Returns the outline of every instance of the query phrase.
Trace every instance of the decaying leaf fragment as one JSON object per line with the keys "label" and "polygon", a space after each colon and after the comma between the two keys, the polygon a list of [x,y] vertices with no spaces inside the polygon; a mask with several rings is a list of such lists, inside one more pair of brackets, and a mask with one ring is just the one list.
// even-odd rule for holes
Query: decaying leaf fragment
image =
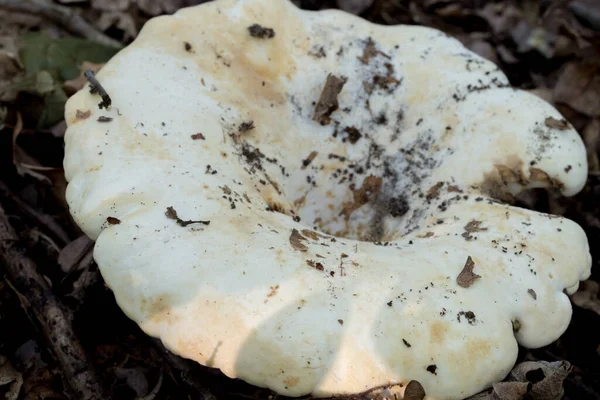
{"label": "decaying leaf fragment", "polygon": [[565,130],[569,128],[569,124],[565,119],[561,119],[559,120],[552,117],[548,117],[545,121],[545,125],[549,127],[561,130]]}
{"label": "decaying leaf fragment", "polygon": [[521,363],[514,367],[506,381],[493,384],[492,389],[468,398],[468,400],[521,400],[525,399],[538,400],[559,400],[563,398],[564,393],[563,382],[572,370],[571,365],[565,361],[550,362],[542,361],[528,361]]}
{"label": "decaying leaf fragment", "polygon": [[15,369],[7,358],[1,355],[0,356],[0,386],[1,390],[5,390],[4,386],[9,385],[8,390],[4,393],[4,397],[8,400],[17,400],[23,384],[23,379],[21,374]]}
{"label": "decaying leaf fragment", "polygon": [[423,387],[419,382],[415,380],[411,380],[408,384],[405,390],[404,395],[404,400],[422,400],[426,397],[426,393]]}
{"label": "decaying leaf fragment", "polygon": [[590,310],[600,315],[600,284],[593,280],[587,280],[582,282],[579,291],[571,295],[571,299],[574,304],[582,308]]}
{"label": "decaying leaf fragment", "polygon": [[458,276],[456,280],[458,285],[464,288],[470,287],[477,279],[481,278],[481,276],[473,272],[475,265],[474,261],[472,259],[469,255],[463,269]]}
{"label": "decaying leaf fragment", "polygon": [[326,81],[317,104],[316,103],[313,119],[324,125],[330,124],[330,117],[333,112],[339,108],[338,96],[342,90],[348,78],[340,78],[332,74],[329,74]]}
{"label": "decaying leaf fragment", "polygon": [[294,249],[299,251],[304,252],[308,251],[308,247],[304,244],[303,245],[302,241],[307,239],[299,233],[297,229],[293,229],[289,239],[289,241],[291,245]]}
{"label": "decaying leaf fragment", "polygon": [[[169,206],[165,212],[165,216],[168,218],[176,221],[179,226],[185,227],[191,224],[195,224],[197,223],[206,225],[210,225],[210,221],[202,220],[182,220],[178,215],[177,211],[171,206]],[[113,219],[116,220],[120,222],[121,221],[116,218]]]}

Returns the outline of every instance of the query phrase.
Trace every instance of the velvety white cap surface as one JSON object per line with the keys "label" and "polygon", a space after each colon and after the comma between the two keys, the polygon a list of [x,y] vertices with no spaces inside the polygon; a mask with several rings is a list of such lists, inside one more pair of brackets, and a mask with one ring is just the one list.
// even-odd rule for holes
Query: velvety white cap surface
{"label": "velvety white cap surface", "polygon": [[413,26],[382,27],[338,11],[305,12],[284,0],[220,0],[151,20],[133,43],[113,58],[96,76],[113,101],[109,110],[99,109],[100,97],[87,88],[68,100],[65,169],[69,183],[67,196],[75,222],[96,242],[94,257],[123,311],[174,353],[282,394],[323,396],[358,393],[376,386],[419,380],[431,398],[460,399],[475,393],[504,378],[515,362],[518,344],[534,348],[556,341],[568,325],[572,310],[567,296],[590,274],[591,260],[583,229],[568,220],[513,207],[503,202],[527,187],[553,187],[571,196],[584,187],[587,171],[585,148],[578,135],[556,110],[535,96],[510,88],[507,79],[496,66],[465,49],[458,41],[436,30]]}

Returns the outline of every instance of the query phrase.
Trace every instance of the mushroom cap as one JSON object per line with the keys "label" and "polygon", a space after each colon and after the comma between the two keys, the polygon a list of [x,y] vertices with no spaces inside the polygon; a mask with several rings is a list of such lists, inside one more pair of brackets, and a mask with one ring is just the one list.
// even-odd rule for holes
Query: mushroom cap
{"label": "mushroom cap", "polygon": [[510,206],[507,201],[526,188],[552,187],[572,196],[584,186],[587,170],[585,149],[578,134],[553,107],[533,95],[511,88],[501,70],[440,31],[418,26],[378,26],[339,11],[306,12],[283,0],[220,0],[149,20],[136,40],[105,65],[96,77],[113,101],[109,110],[98,109],[99,95],[86,89],[71,97],[66,107],[65,170],[68,182],[67,198],[74,221],[96,242],[94,256],[121,309],[150,336],[159,338],[171,352],[288,396],[354,394],[382,385],[400,385],[417,379],[432,398],[457,399],[467,397],[503,379],[517,359],[517,344],[539,348],[557,339],[569,324],[571,309],[568,297],[590,273],[591,261],[585,232],[573,221]]}

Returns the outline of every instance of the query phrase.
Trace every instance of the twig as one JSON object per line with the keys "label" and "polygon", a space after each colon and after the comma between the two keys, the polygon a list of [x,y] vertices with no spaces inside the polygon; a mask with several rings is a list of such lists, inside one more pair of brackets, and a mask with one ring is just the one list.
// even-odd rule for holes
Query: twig
{"label": "twig", "polygon": [[51,21],[60,25],[72,33],[101,44],[113,47],[121,48],[122,44],[118,41],[107,36],[92,26],[83,18],[71,9],[67,7],[55,4],[50,1],[40,0],[0,0],[0,8],[10,11],[40,15]]}
{"label": "twig", "polygon": [[98,104],[99,109],[105,108],[106,109],[111,106],[112,101],[110,97],[106,91],[95,77],[93,71],[89,70],[84,73],[85,78],[87,79],[90,84],[90,94],[99,94],[102,100],[102,102]]}
{"label": "twig", "polygon": [[36,222],[44,227],[54,235],[54,239],[58,239],[61,243],[61,245],[65,245],[71,241],[68,233],[51,216],[40,212],[36,210],[27,204],[16,195],[0,180],[0,193],[6,198],[15,203],[18,208],[22,211],[30,218],[36,221]]}
{"label": "twig", "polygon": [[43,277],[37,273],[35,264],[26,254],[24,249],[18,245],[18,236],[10,224],[2,206],[0,204],[0,264],[6,273],[7,280],[12,281],[12,286],[19,291],[19,295],[27,299],[26,307],[29,314],[35,317],[47,338],[48,343],[61,367],[69,387],[73,390],[77,399],[90,400],[100,400],[105,398],[87,359],[86,355],[73,330],[66,310],[54,295]]}

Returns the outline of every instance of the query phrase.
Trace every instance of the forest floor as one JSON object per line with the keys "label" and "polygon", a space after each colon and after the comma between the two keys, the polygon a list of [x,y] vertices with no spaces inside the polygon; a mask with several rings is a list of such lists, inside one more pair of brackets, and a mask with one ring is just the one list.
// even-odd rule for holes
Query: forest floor
{"label": "forest floor", "polygon": [[[282,397],[226,377],[216,370],[198,367],[167,352],[157,341],[148,337],[122,313],[102,279],[91,256],[92,244],[70,219],[64,195],[66,184],[62,168],[65,100],[85,84],[80,71],[97,68],[116,52],[112,45],[128,45],[149,18],[202,2],[198,0],[66,0],[30,2],[26,0],[0,0],[0,199],[0,399],[59,399],[74,398],[146,399],[274,399]],[[559,399],[563,387],[565,400],[600,400],[600,265],[600,138],[600,2],[596,0],[520,0],[502,1],[480,0],[295,0],[296,4],[305,9],[341,8],[379,24],[416,24],[434,27],[458,38],[465,46],[499,65],[514,86],[536,94],[554,105],[580,133],[588,150],[589,176],[585,188],[575,197],[564,198],[555,193],[539,190],[519,196],[519,206],[564,216],[577,222],[586,230],[593,257],[593,274],[573,297],[573,319],[565,334],[557,342],[537,350],[520,350],[519,361],[548,361],[567,369],[570,373],[547,391],[523,394],[483,392],[480,399],[531,400]],[[548,375],[535,378],[527,374],[530,388]]]}

